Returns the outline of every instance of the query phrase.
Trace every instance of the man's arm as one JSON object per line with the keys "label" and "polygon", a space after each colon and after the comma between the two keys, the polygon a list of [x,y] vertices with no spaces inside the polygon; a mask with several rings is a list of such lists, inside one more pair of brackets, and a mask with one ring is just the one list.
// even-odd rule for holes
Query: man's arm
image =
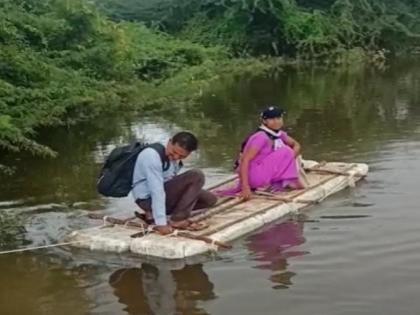
{"label": "man's arm", "polygon": [[165,205],[166,196],[164,188],[164,182],[161,158],[157,152],[153,149],[145,149],[141,154],[141,156],[138,162],[141,165],[139,165],[142,169],[146,179],[146,184],[149,190],[151,195],[152,207],[152,212],[154,220],[156,225],[163,226],[167,225],[166,212],[166,203]]}

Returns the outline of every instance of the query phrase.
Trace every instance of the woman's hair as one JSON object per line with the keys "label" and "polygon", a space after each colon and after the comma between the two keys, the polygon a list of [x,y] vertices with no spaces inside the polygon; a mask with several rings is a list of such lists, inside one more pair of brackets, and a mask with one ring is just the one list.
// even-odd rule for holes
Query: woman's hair
{"label": "woman's hair", "polygon": [[278,107],[272,106],[270,106],[263,110],[260,114],[260,118],[264,120],[264,119],[277,118],[282,117],[285,112],[284,110]]}

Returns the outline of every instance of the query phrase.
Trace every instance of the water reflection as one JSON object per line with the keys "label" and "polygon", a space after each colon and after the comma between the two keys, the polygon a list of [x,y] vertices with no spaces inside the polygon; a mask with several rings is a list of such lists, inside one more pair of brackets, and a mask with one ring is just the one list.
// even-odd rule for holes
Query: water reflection
{"label": "water reflection", "polygon": [[25,314],[38,315],[46,315],[59,314],[64,315],[87,314],[89,302],[84,291],[80,290],[81,276],[77,270],[67,270],[62,266],[62,262],[51,256],[24,253],[22,254],[1,255],[0,260],[0,314],[5,315],[21,315]]}
{"label": "water reflection", "polygon": [[254,254],[253,259],[259,263],[254,267],[257,268],[271,271],[270,280],[274,283],[273,289],[288,288],[292,283],[291,278],[296,274],[288,269],[288,259],[294,257],[305,255],[307,252],[299,250],[292,250],[292,248],[304,243],[305,239],[303,235],[303,227],[304,225],[302,221],[289,220],[285,222],[272,226],[265,230],[249,237],[247,242],[247,246]]}
{"label": "water reflection", "polygon": [[116,271],[109,277],[109,283],[113,288],[119,302],[127,306],[123,309],[129,314],[150,314],[161,315],[178,314],[199,315],[208,314],[203,308],[199,306],[199,302],[215,299],[214,286],[210,281],[201,264],[193,265],[187,265],[179,270],[172,270],[146,263],[142,263],[141,268],[124,268]]}

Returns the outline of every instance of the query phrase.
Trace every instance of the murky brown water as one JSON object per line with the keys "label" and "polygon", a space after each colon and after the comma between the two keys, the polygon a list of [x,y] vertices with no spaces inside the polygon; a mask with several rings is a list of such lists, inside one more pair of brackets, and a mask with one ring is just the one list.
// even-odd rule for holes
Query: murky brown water
{"label": "murky brown water", "polygon": [[101,199],[95,194],[94,183],[99,163],[114,143],[122,143],[133,137],[144,137],[149,140],[166,140],[174,131],[187,128],[198,134],[202,144],[200,152],[190,159],[186,166],[203,167],[211,183],[227,175],[241,138],[255,127],[255,117],[261,105],[273,102],[285,104],[288,110],[287,123],[291,134],[302,141],[306,158],[317,159],[368,162],[371,168],[370,177],[356,188],[339,193],[304,214],[270,226],[234,243],[234,249],[211,257],[203,257],[186,262],[145,261],[133,256],[118,255],[63,248],[19,254],[0,255],[0,315],[27,314],[259,314],[417,314],[420,307],[419,293],[420,273],[420,212],[419,203],[420,162],[420,63],[412,61],[399,61],[385,71],[354,67],[346,70],[290,70],[267,77],[220,80],[210,95],[205,95],[194,112],[169,111],[165,116],[125,117],[117,115],[68,130],[63,129],[43,131],[39,136],[61,154],[56,160],[45,160],[28,157],[5,157],[8,163],[19,167],[13,178],[1,177],[0,212],[3,224],[14,225],[16,217],[27,231],[23,233],[4,226],[0,231],[0,242],[8,242],[2,249],[54,243],[73,229],[91,225],[85,216],[89,210],[104,209],[109,212],[130,212],[135,208],[130,199],[112,200]]}

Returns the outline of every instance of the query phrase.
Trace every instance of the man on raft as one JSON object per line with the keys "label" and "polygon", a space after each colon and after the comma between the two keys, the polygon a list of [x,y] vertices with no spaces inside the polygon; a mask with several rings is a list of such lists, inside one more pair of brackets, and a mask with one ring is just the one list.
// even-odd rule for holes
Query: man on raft
{"label": "man on raft", "polygon": [[203,172],[197,169],[193,169],[178,175],[182,165],[181,161],[189,156],[191,152],[197,150],[198,146],[198,140],[193,134],[184,131],[178,133],[171,138],[166,145],[164,153],[168,161],[168,165],[162,168],[162,159],[158,152],[152,148],[147,148],[141,151],[138,156],[134,167],[133,178],[133,186],[132,193],[136,203],[139,207],[145,211],[144,217],[148,223],[155,224],[155,230],[164,235],[172,233],[174,229],[200,230],[206,227],[204,224],[196,223],[189,220],[192,211],[213,206],[217,202],[217,197],[212,193],[203,189],[205,178]]}

